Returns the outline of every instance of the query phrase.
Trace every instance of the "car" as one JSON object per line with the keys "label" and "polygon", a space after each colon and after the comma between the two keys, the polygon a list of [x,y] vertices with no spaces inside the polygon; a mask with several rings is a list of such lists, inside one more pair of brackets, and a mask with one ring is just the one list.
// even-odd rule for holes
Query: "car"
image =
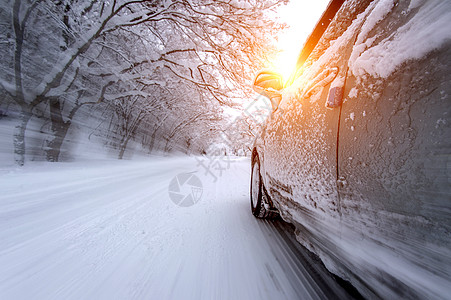
{"label": "car", "polygon": [[349,281],[367,298],[399,299],[403,298],[444,299],[451,295],[451,67],[451,1],[338,1],[332,0],[302,49],[294,73],[286,83],[275,71],[263,70],[256,75],[253,85],[255,91],[271,99],[273,108],[252,148],[250,200],[252,214],[259,218],[271,218],[278,215],[294,225],[297,240],[308,249],[318,255],[330,271]]}

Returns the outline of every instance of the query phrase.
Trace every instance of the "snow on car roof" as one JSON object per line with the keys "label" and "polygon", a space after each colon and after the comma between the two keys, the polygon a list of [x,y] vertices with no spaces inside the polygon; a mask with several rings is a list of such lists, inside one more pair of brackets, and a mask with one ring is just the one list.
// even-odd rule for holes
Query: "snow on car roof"
{"label": "snow on car roof", "polygon": [[393,0],[377,1],[374,7],[363,25],[361,32],[358,37],[349,62],[350,69],[355,76],[360,76],[366,74],[376,77],[386,78],[398,67],[403,63],[411,59],[418,59],[424,56],[430,52],[443,46],[446,42],[451,40],[451,30],[449,30],[449,22],[451,19],[451,2],[447,1],[412,1],[408,8],[402,13],[413,15],[407,23],[397,29],[394,35],[388,37],[381,41],[377,45],[373,45],[375,38],[367,39],[368,34],[391,10],[395,4]]}
{"label": "snow on car roof", "polygon": [[[378,35],[368,38],[369,34],[393,9],[396,4],[394,0],[382,0],[372,2],[363,13],[359,14],[349,27],[336,40],[328,41],[321,46],[321,40],[317,47],[327,47],[324,51],[319,51],[320,55],[317,59],[312,57],[305,63],[305,68],[301,70],[301,74],[292,84],[284,90],[283,99],[294,97],[299,98],[312,88],[312,82],[317,82],[316,77],[324,73],[323,70],[340,59],[340,50],[348,45],[350,39],[359,31],[348,64],[350,71],[357,77],[367,75],[386,78],[403,63],[411,59],[418,59],[426,55],[430,52],[443,46],[451,39],[451,32],[449,28],[449,20],[451,20],[451,2],[445,1],[413,1],[402,13],[407,15],[412,14],[411,18],[403,25],[398,28],[395,33],[374,44]],[[335,29],[329,27],[324,36]]]}

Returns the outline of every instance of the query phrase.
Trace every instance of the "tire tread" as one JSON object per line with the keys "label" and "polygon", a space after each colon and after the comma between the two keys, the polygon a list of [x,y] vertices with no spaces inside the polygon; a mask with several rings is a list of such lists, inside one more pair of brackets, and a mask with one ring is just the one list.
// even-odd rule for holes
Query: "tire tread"
{"label": "tire tread", "polygon": [[[259,193],[259,195],[255,209],[252,212],[255,217],[263,219],[272,219],[276,218],[280,215],[279,214],[277,210],[273,208],[267,209],[266,206],[271,206],[271,202],[265,188],[261,178],[261,174],[259,174],[260,178],[261,187]],[[258,156],[256,155],[252,160],[252,164],[251,169],[252,170],[253,170],[254,164],[260,164],[260,162]],[[252,176],[253,172],[251,171],[251,183],[252,184]],[[251,211],[252,209],[252,203],[251,204]],[[252,198],[251,201],[252,202]]]}

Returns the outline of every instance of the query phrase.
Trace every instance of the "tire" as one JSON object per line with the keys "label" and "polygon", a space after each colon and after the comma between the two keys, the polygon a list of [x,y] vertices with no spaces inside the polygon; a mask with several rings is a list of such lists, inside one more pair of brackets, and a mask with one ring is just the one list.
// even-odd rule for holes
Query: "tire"
{"label": "tire", "polygon": [[258,218],[267,219],[271,219],[275,218],[279,215],[277,211],[270,206],[269,196],[267,194],[263,184],[262,179],[260,172],[260,163],[258,155],[255,155],[252,160],[251,171],[251,179],[250,194],[251,210],[253,215]]}

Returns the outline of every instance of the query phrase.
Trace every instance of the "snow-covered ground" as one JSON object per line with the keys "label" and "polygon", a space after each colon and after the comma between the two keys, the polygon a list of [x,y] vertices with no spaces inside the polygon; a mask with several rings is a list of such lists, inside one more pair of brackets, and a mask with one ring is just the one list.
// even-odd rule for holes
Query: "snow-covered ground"
{"label": "snow-covered ground", "polygon": [[[217,180],[200,170],[195,159],[186,157],[166,158],[160,157],[137,161],[99,161],[68,163],[43,163],[31,162],[23,168],[0,168],[0,299],[287,299],[350,298],[348,294],[310,253],[304,250],[295,242],[283,223],[258,220],[250,214],[248,193],[249,185],[249,160],[237,158]],[[168,191],[169,183],[178,173],[195,171],[202,184],[201,193],[196,193],[199,201],[190,207],[178,206],[171,201]]]}

